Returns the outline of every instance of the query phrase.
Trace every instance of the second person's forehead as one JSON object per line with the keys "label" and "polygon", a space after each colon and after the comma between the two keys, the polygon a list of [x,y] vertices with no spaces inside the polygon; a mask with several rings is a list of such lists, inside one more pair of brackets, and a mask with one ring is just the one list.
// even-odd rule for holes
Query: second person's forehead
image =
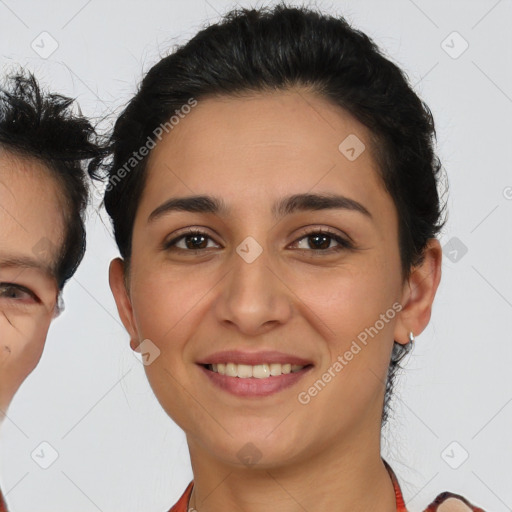
{"label": "second person's forehead", "polygon": [[41,240],[47,240],[45,251],[54,256],[59,252],[58,246],[62,237],[65,222],[60,195],[62,193],[59,183],[53,178],[49,169],[35,158],[14,155],[7,153],[0,154],[0,233],[4,241],[9,235],[9,240],[16,245],[36,244]]}

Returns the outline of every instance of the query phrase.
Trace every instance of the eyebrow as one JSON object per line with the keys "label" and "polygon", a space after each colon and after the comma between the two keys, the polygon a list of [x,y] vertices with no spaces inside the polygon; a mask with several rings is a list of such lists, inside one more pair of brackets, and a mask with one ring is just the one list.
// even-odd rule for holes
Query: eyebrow
{"label": "eyebrow", "polygon": [[53,269],[49,266],[42,264],[41,261],[33,257],[21,255],[0,254],[0,269],[8,268],[29,269],[34,269],[44,274],[49,277],[54,278],[56,277]]}
{"label": "eyebrow", "polygon": [[[328,209],[342,209],[359,212],[373,221],[373,217],[367,208],[355,200],[341,195],[329,194],[314,194],[306,193],[292,195],[281,199],[273,204],[271,211],[275,219],[279,219],[283,217],[297,212],[325,210]],[[148,223],[149,223],[173,211],[180,211],[200,213],[211,213],[226,217],[231,212],[222,199],[206,195],[191,196],[169,199],[155,209],[148,217]]]}

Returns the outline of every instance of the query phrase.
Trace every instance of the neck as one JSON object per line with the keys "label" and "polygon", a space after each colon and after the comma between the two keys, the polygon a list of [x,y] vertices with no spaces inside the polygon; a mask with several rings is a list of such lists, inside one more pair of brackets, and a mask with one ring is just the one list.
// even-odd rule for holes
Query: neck
{"label": "neck", "polygon": [[276,465],[263,468],[238,466],[214,459],[197,444],[188,439],[194,478],[194,486],[188,509],[194,512],[219,512],[227,510],[237,510],[245,512],[266,512],[277,509],[281,512],[303,512],[307,510],[335,510],[339,512],[361,512],[371,510],[377,512],[396,512],[396,502],[394,488],[389,474],[380,456],[380,438],[376,443],[350,442],[336,447],[330,446],[313,454],[308,454],[285,465]]}

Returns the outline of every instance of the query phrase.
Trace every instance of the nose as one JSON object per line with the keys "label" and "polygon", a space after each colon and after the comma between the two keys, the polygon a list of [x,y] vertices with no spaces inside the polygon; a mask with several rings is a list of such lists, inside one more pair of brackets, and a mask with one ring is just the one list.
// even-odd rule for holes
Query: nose
{"label": "nose", "polygon": [[234,252],[228,263],[229,270],[221,284],[222,288],[215,305],[215,312],[220,322],[229,327],[238,329],[239,332],[248,336],[254,336],[266,332],[270,328],[285,324],[291,317],[293,312],[292,301],[293,294],[287,286],[276,265],[272,263],[265,250],[254,259],[244,257],[243,247],[239,248],[240,252]]}

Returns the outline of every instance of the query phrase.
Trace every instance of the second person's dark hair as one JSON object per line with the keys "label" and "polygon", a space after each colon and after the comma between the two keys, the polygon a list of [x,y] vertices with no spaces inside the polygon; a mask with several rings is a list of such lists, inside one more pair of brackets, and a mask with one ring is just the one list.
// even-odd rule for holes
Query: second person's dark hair
{"label": "second person's dark hair", "polygon": [[64,238],[58,259],[55,263],[55,273],[59,289],[63,288],[68,279],[74,274],[84,255],[86,242],[84,217],[89,195],[87,171],[91,177],[99,179],[98,168],[104,154],[93,126],[87,118],[73,111],[74,100],[62,95],[43,91],[33,74],[22,69],[5,78],[5,85],[0,88],[0,148],[13,154],[42,162],[59,185],[62,197],[66,206],[63,212],[65,228]]}

